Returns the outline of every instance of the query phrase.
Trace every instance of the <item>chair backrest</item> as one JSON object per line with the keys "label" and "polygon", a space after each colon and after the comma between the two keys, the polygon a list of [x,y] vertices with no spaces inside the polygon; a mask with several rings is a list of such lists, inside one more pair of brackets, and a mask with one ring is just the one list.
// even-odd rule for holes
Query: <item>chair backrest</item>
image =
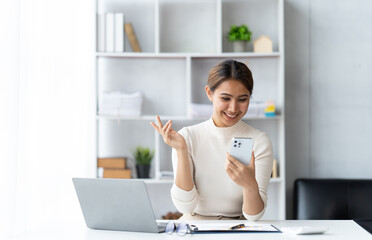
{"label": "chair backrest", "polygon": [[295,181],[294,192],[294,218],[297,219],[372,219],[372,180],[360,179],[298,179]]}

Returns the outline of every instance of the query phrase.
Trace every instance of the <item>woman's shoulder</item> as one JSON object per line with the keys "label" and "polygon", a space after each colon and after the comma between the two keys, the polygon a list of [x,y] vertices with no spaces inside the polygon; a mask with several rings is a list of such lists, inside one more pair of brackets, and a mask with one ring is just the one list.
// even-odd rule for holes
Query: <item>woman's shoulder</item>
{"label": "woman's shoulder", "polygon": [[204,134],[207,130],[208,124],[208,120],[197,124],[184,127],[179,131],[180,134],[184,136],[193,136],[201,134]]}

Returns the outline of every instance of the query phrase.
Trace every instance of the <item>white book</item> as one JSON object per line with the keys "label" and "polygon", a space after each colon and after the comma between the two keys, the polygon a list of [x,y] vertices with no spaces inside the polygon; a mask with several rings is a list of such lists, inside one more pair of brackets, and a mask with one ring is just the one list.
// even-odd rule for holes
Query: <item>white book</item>
{"label": "white book", "polygon": [[114,13],[106,13],[106,36],[105,40],[106,44],[106,52],[114,52],[115,40],[115,35],[114,37],[115,32],[114,30],[115,28]]}
{"label": "white book", "polygon": [[122,13],[115,13],[115,48],[115,52],[124,52],[124,14]]}
{"label": "white book", "polygon": [[105,19],[105,14],[104,14],[100,13],[102,14],[97,14],[97,51],[100,52],[104,52],[106,48],[105,43],[105,36],[106,38],[105,31],[106,26]]}

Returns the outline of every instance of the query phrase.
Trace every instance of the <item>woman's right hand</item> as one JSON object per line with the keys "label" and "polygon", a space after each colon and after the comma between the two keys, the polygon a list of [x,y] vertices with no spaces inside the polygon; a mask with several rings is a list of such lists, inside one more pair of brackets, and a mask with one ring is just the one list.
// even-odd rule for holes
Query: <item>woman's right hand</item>
{"label": "woman's right hand", "polygon": [[184,137],[172,128],[172,121],[170,120],[163,126],[159,116],[156,116],[158,125],[150,121],[150,125],[161,135],[162,135],[163,139],[164,142],[171,147],[176,149],[177,150],[186,150],[187,146]]}

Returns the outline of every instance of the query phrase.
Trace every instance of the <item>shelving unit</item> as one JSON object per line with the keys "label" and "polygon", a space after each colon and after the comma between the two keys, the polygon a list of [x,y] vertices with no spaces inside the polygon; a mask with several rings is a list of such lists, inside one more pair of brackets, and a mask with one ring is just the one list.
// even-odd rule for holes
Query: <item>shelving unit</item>
{"label": "shelving unit", "polygon": [[[149,0],[96,0],[97,5],[96,13],[115,12],[123,12],[127,23],[131,21],[143,52],[139,53],[132,52],[126,36],[125,52],[119,53],[96,52],[97,111],[99,94],[105,91],[120,91],[128,93],[139,91],[143,94],[144,99],[141,117],[122,117],[97,115],[97,157],[122,156],[132,156],[131,152],[138,144],[155,148],[155,155],[151,171],[152,179],[146,181],[154,186],[163,185],[170,187],[173,181],[160,179],[161,171],[172,171],[171,148],[165,145],[160,137],[147,122],[154,120],[157,114],[164,120],[172,119],[174,128],[178,130],[185,126],[193,125],[208,118],[190,118],[187,110],[191,103],[205,104],[209,103],[204,90],[209,71],[212,66],[225,59],[232,58],[247,64],[252,71],[255,83],[252,99],[256,101],[273,99],[276,105],[278,115],[273,118],[245,118],[244,121],[268,134],[273,144],[274,156],[279,161],[279,178],[271,179],[268,195],[269,196],[268,207],[263,219],[285,219],[285,143],[284,128],[285,124],[284,107],[284,53],[283,0]],[[238,25],[246,23],[253,33],[251,43],[261,35],[268,35],[273,41],[273,53],[252,53],[253,45],[248,46],[249,52],[234,53],[226,37],[230,25],[234,24]],[[153,201],[169,200],[169,189],[163,186],[162,189],[168,189],[163,198]],[[159,209],[165,210],[166,206]],[[157,217],[162,216],[158,212]]]}

